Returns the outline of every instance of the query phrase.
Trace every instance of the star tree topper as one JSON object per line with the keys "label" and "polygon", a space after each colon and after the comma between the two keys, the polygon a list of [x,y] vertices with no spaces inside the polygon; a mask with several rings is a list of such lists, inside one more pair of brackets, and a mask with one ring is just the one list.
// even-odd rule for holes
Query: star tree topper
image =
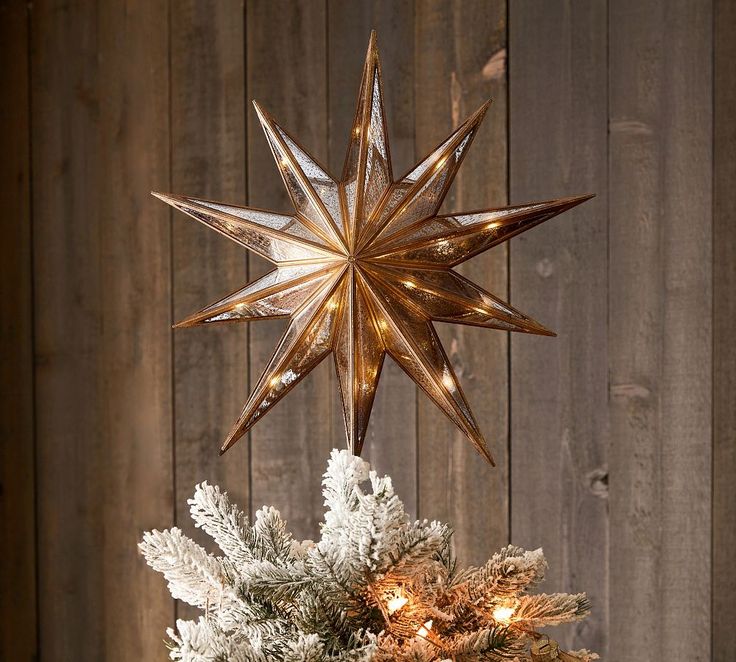
{"label": "star tree topper", "polygon": [[436,215],[490,103],[486,103],[425,158],[402,177],[394,181],[390,159],[376,33],[371,35],[342,178],[336,180],[254,101],[254,105],[296,213],[287,215],[188,197],[155,193],[157,197],[275,264],[275,270],[180,322],[176,327],[288,317],[289,323],[269,362],[222,447],[223,453],[248,431],[330,352],[334,355],[349,446],[355,455],[361,452],[385,354],[389,355],[469,439],[489,462],[494,463],[432,322],[460,323],[510,331],[549,335],[555,334],[451,269],[460,263],[592,197],[585,196],[441,216]]}

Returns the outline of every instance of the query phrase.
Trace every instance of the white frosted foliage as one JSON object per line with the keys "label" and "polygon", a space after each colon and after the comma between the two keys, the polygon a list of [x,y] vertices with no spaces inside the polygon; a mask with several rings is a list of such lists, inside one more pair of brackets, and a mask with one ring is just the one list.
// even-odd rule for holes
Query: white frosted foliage
{"label": "white frosted foliage", "polygon": [[[536,628],[582,619],[590,609],[585,594],[532,594],[528,591],[543,579],[546,563],[541,550],[528,551],[509,545],[479,568],[456,569],[448,526],[435,521],[411,521],[389,478],[376,475],[365,461],[345,451],[334,451],[323,479],[325,512],[320,541],[294,541],[277,509],[266,506],[257,511],[252,524],[218,487],[200,483],[189,503],[193,522],[214,540],[223,556],[214,556],[175,529],[147,532],[139,546],[149,565],[165,576],[172,596],[200,608],[204,614],[196,621],[179,620],[168,632],[171,659],[186,662],[334,661],[359,662],[474,660],[532,660],[529,646],[539,635]],[[582,650],[575,654],[581,661],[595,660],[595,655]]]}

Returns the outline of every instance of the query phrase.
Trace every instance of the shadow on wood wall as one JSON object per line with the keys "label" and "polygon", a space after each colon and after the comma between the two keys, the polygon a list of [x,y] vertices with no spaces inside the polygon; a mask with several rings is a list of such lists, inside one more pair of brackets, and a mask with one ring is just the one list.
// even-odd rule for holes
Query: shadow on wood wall
{"label": "shadow on wood wall", "polygon": [[341,167],[370,28],[378,29],[395,171],[402,172],[490,96],[495,102],[446,202],[447,209],[472,209],[595,191],[596,200],[468,263],[464,272],[558,332],[558,339],[520,337],[462,326],[440,331],[500,466],[492,471],[394,365],[385,369],[364,454],[380,472],[390,472],[412,512],[454,524],[462,558],[479,563],[505,542],[544,548],[551,564],[546,589],[590,592],[595,615],[565,634],[566,645],[598,649],[606,660],[732,660],[736,637],[730,613],[736,590],[734,565],[736,351],[731,341],[736,314],[734,71],[736,8],[726,0],[511,1],[495,0],[370,2],[239,0],[35,1],[0,1],[0,127],[3,234],[0,262],[2,357],[2,592],[0,660],[118,660],[163,658],[162,630],[189,610],[171,601],[160,577],[147,569],[134,548],[142,530],[176,524],[193,536],[185,501],[199,480],[219,483],[252,512],[265,502],[279,507],[299,536],[315,537],[322,510],[319,482],[330,448],[344,443],[335,378],[327,361],[223,459],[215,452],[281,331],[275,323],[171,332],[170,323],[263,273],[266,264],[182,216],[176,218],[148,193],[153,188],[287,211],[289,205],[248,100],[256,98],[335,172]]}

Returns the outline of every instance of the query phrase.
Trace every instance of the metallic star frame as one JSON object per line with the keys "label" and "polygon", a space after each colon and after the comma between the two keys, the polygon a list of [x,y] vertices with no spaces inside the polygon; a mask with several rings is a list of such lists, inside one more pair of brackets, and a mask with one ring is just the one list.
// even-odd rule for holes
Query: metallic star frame
{"label": "metallic star frame", "polygon": [[432,322],[439,321],[545,335],[555,334],[451,269],[458,264],[591,198],[584,196],[440,216],[436,215],[491,102],[487,102],[424,159],[396,181],[392,175],[376,36],[371,34],[348,150],[341,179],[337,181],[254,101],[255,108],[296,213],[287,215],[182,196],[154,193],[157,197],[275,264],[276,269],[175,325],[181,327],[224,322],[248,322],[262,319],[289,318],[289,324],[237,421],[224,442],[221,453],[233,445],[329,353],[333,353],[339,382],[347,439],[353,453],[360,455],[384,358],[387,353],[414,380],[489,462],[494,463]]}

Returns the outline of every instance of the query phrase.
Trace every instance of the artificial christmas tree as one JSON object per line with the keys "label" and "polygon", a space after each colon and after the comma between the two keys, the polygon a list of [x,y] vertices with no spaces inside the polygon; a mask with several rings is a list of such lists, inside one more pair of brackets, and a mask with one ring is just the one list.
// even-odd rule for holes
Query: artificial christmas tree
{"label": "artificial christmas tree", "polygon": [[[253,526],[219,488],[201,483],[189,503],[192,520],[215,540],[224,555],[216,558],[176,529],[147,532],[140,547],[148,563],[167,578],[172,596],[204,610],[199,621],[178,621],[176,630],[170,630],[171,659],[189,662],[236,662],[338,660],[344,661],[543,660],[559,657],[556,645],[537,633],[537,628],[578,620],[588,615],[589,605],[585,594],[532,594],[528,591],[542,580],[547,565],[541,550],[527,551],[510,545],[479,568],[456,568],[451,542],[452,531],[444,524],[428,520],[411,522],[388,477],[378,477],[363,460],[345,451],[333,451],[323,482],[326,511],[319,542],[294,540],[276,509],[265,507],[257,512]],[[596,660],[596,655],[583,651],[562,654],[581,661]]]}

